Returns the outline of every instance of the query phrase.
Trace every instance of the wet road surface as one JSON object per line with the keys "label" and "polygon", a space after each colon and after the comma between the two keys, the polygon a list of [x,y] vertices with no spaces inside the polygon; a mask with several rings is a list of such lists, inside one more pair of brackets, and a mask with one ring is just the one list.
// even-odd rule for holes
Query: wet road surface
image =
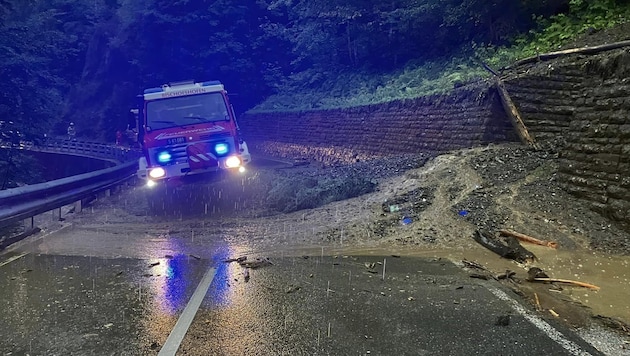
{"label": "wet road surface", "polygon": [[[250,255],[246,261],[269,258],[270,263],[257,268],[247,268],[236,262],[223,262],[229,258],[239,257],[231,247],[218,242],[205,248],[212,256],[208,258],[193,255],[188,249],[171,246],[169,253],[148,258],[127,257],[111,258],[86,255],[41,254],[41,240],[39,249],[26,246],[2,256],[0,264],[0,312],[2,316],[0,349],[4,355],[370,355],[531,355],[543,354],[566,355],[598,355],[597,351],[561,325],[540,318],[516,301],[517,296],[496,283],[474,279],[448,260],[390,256],[357,256],[316,254],[293,256],[282,254],[258,256]],[[63,232],[46,239],[66,239]]]}

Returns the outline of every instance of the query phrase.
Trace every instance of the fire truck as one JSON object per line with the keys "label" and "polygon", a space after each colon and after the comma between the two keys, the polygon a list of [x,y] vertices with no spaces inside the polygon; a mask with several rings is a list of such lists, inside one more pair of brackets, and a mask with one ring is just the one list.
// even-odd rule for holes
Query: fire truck
{"label": "fire truck", "polygon": [[247,145],[241,137],[234,112],[222,83],[218,81],[210,81],[200,82],[188,81],[165,84],[159,87],[145,89],[143,94],[138,96],[140,100],[138,112],[138,141],[141,145],[143,154],[139,161],[138,177],[146,181],[148,186],[175,181],[180,181],[186,177],[206,173],[233,171],[244,172],[244,168],[251,160]]}

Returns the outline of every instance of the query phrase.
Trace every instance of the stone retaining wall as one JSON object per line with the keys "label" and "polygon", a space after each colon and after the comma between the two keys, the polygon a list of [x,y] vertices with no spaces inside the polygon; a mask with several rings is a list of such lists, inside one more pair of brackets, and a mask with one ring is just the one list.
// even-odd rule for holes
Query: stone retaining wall
{"label": "stone retaining wall", "polygon": [[285,113],[261,113],[244,115],[240,120],[243,131],[251,150],[282,157],[303,158],[327,163],[363,160],[378,156],[424,151],[443,151],[483,145],[493,142],[516,141],[517,137],[501,108],[496,92],[477,87],[458,90],[449,96],[431,96],[410,100],[395,101],[381,104],[350,108],[319,111]]}
{"label": "stone retaining wall", "polygon": [[569,192],[587,202],[592,209],[612,219],[630,225],[630,51],[626,49],[590,56],[575,56],[556,61],[523,68],[506,80],[506,86],[523,117],[528,128],[540,142],[553,142],[559,149],[561,159],[560,178]]}
{"label": "stone retaining wall", "polygon": [[[568,191],[590,204],[591,208],[610,218],[630,226],[630,78],[630,53],[628,48],[592,56],[572,56],[550,62],[544,62],[518,68],[504,77],[506,87],[522,116],[529,131],[540,144],[558,150],[561,158],[560,178]],[[486,85],[473,88],[461,88],[446,96],[433,96],[354,108],[307,112],[246,114],[240,119],[244,134],[252,150],[282,157],[302,158],[324,162],[350,162],[384,155],[423,151],[444,151],[483,145],[494,142],[517,141],[517,137],[503,110],[495,89]]]}

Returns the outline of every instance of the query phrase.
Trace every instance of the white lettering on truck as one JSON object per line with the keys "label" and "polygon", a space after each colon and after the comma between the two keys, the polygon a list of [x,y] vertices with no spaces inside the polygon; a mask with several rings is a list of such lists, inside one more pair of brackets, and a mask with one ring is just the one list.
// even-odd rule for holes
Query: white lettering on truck
{"label": "white lettering on truck", "polygon": [[162,98],[173,97],[179,96],[190,95],[199,94],[207,92],[208,91],[204,88],[190,88],[192,89],[188,89],[170,92],[165,92],[161,94]]}

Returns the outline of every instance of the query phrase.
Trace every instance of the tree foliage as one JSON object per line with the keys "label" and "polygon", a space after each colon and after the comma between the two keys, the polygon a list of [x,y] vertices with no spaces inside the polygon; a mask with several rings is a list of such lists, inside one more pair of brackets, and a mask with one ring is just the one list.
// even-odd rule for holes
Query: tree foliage
{"label": "tree foliage", "polygon": [[296,79],[310,85],[317,83],[328,73],[334,74],[341,68],[365,68],[378,71],[389,71],[400,67],[410,61],[425,61],[452,55],[472,41],[495,44],[503,44],[519,33],[528,31],[536,24],[533,15],[549,16],[557,13],[567,1],[525,1],[503,0],[486,1],[476,0],[461,1],[407,0],[374,1],[342,0],[327,1],[321,0],[269,0],[267,8],[286,13],[288,21],[279,25],[281,36],[292,43],[292,72],[296,73]]}
{"label": "tree foliage", "polygon": [[[59,118],[63,109],[63,100],[70,87],[81,75],[80,69],[84,59],[90,29],[97,20],[94,10],[85,1],[84,7],[72,0],[38,1],[23,2],[15,0],[10,4],[12,10],[0,28],[0,76],[5,79],[0,90],[0,117],[9,119],[18,126],[25,139],[32,139],[49,132]],[[93,5],[98,2],[88,2]]]}
{"label": "tree foliage", "polygon": [[12,148],[2,150],[0,161],[4,173],[1,184],[3,188],[14,186],[20,181],[30,183],[38,174],[31,168],[33,161],[24,155],[17,149],[22,141],[39,141],[44,134],[48,134],[62,114],[64,97],[70,86],[69,82],[76,79],[81,73],[75,68],[82,63],[86,37],[85,31],[90,22],[86,17],[91,12],[86,8],[81,8],[69,0],[44,1],[40,0],[26,2],[14,0],[0,2],[0,61],[0,77],[4,78],[0,91],[0,136],[3,142]]}

